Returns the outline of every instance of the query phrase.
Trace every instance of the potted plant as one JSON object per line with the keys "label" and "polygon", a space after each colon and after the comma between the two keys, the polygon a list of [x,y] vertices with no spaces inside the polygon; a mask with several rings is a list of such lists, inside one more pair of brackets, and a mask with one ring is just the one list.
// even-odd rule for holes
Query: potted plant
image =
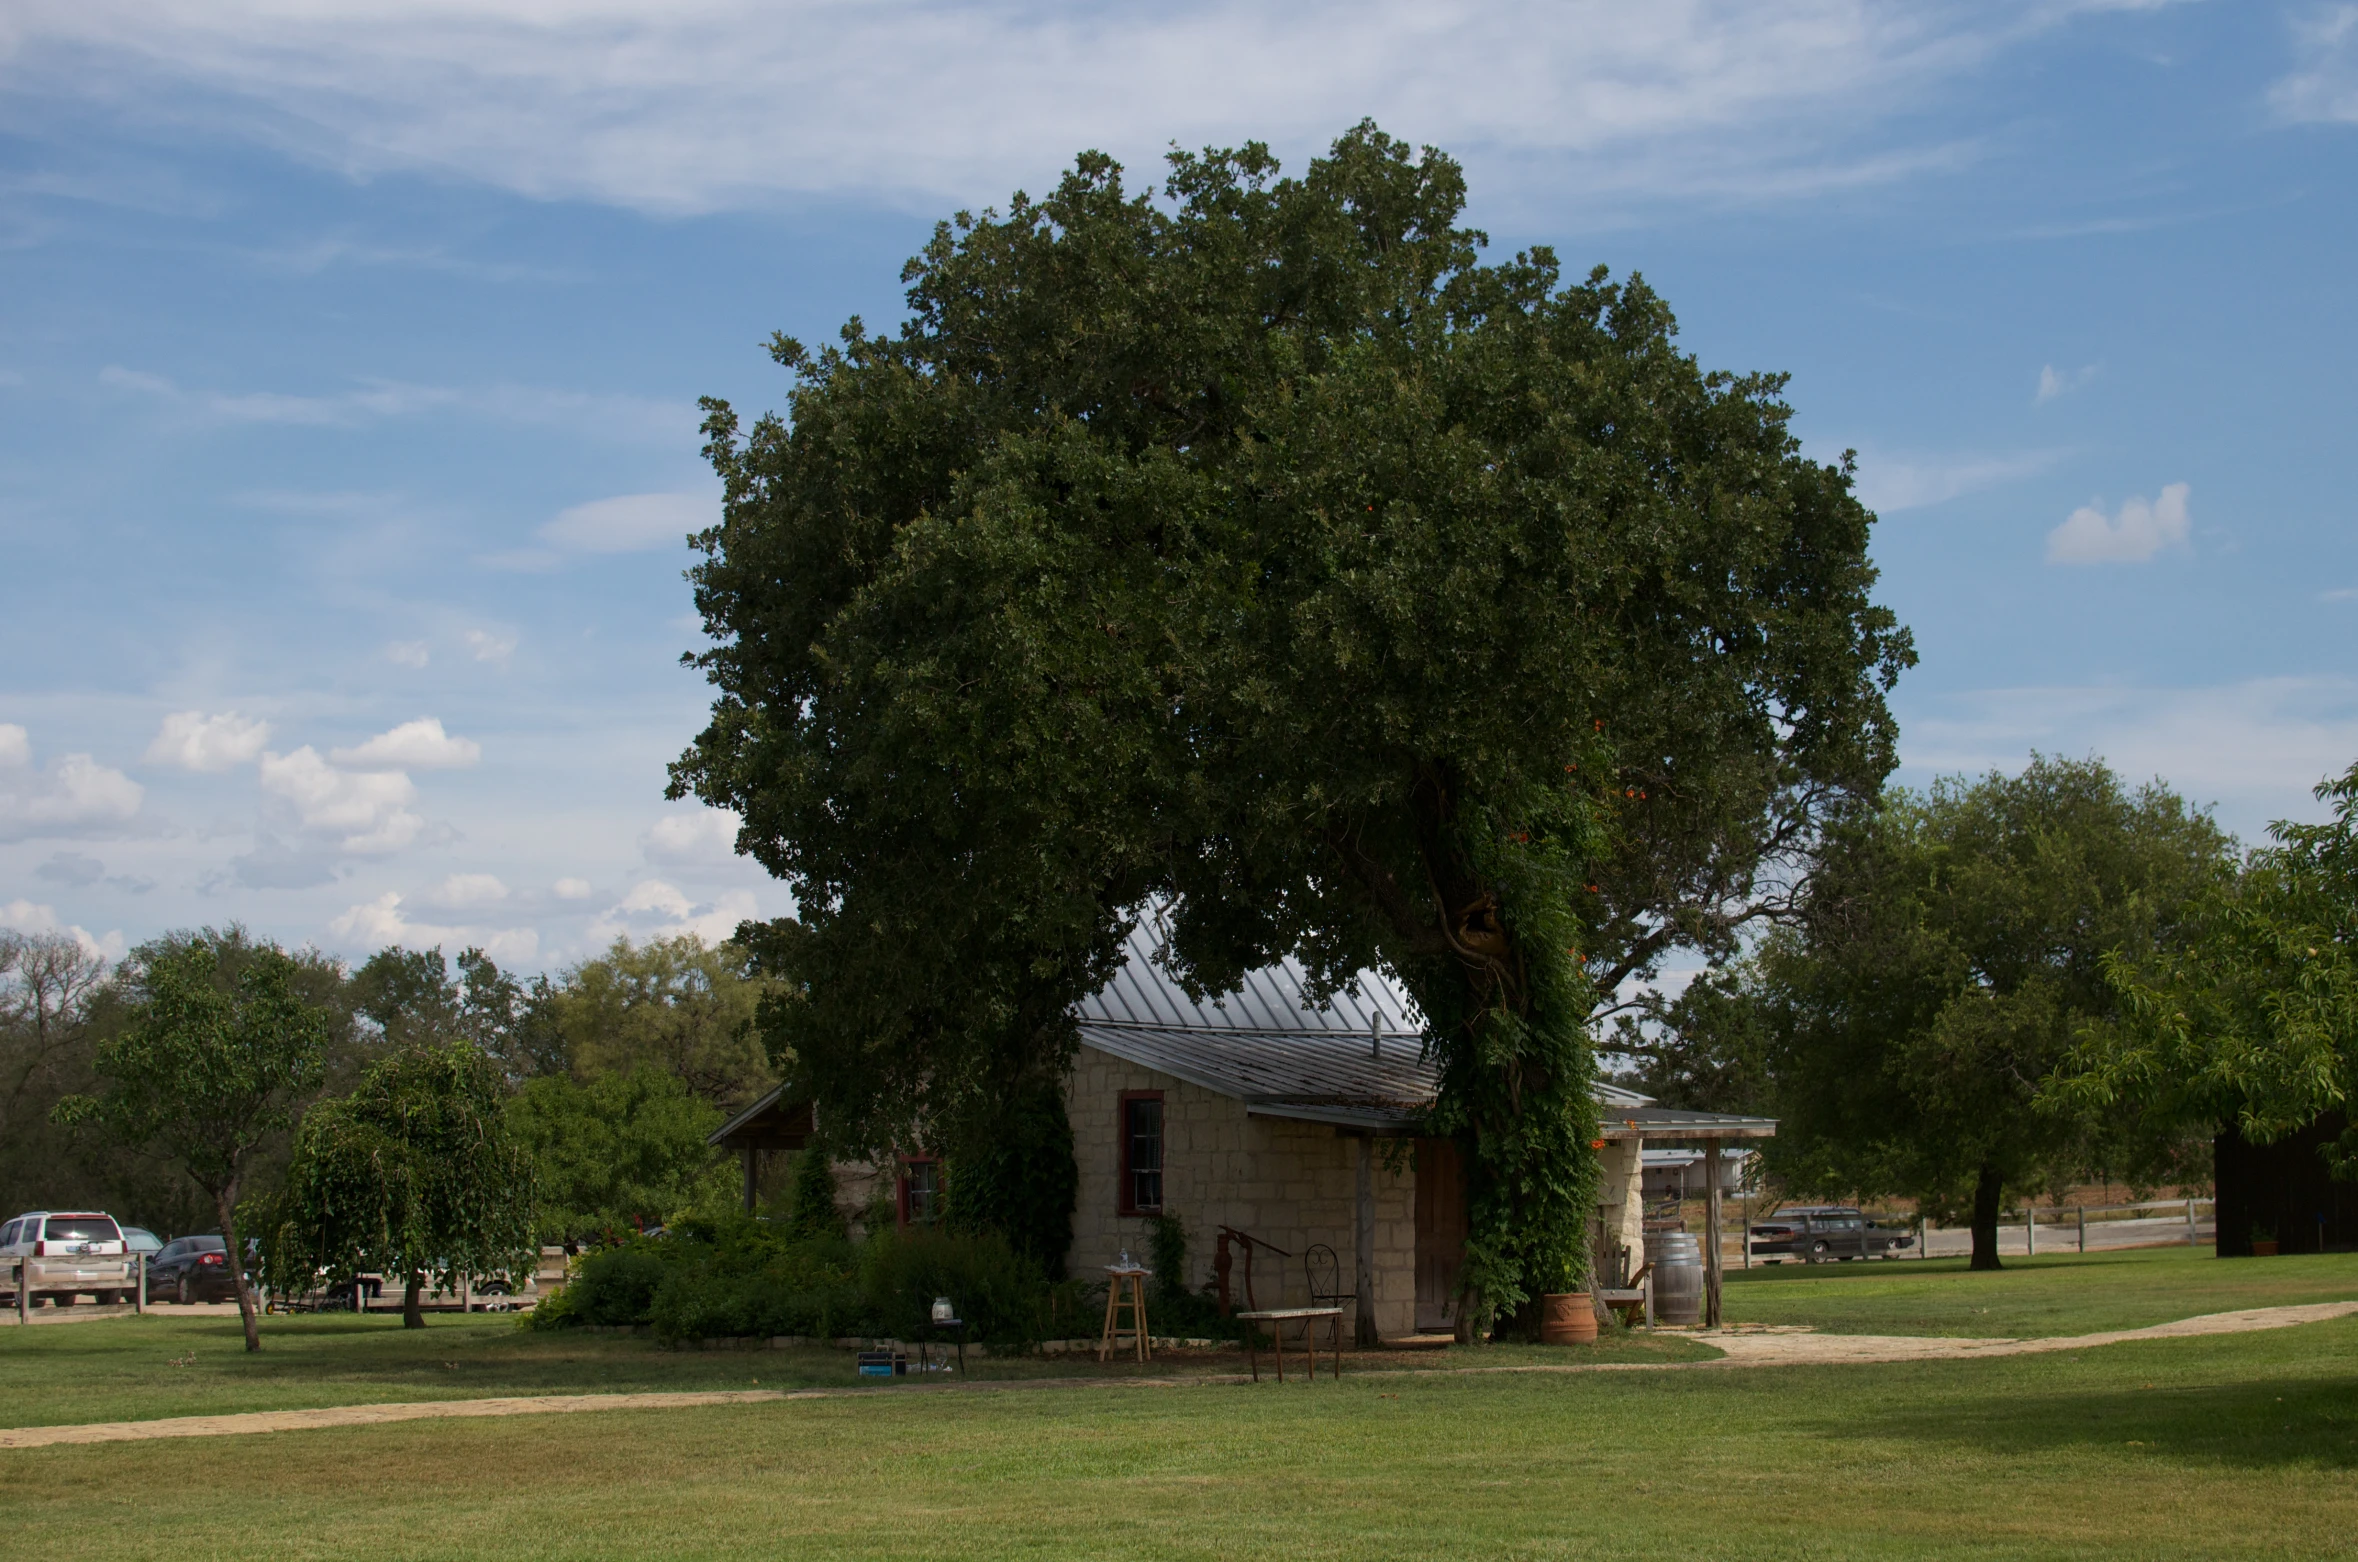
{"label": "potted plant", "polygon": [[2258,1257],[2278,1255],[2279,1244],[2272,1230],[2255,1224],[2251,1233],[2251,1255]]}

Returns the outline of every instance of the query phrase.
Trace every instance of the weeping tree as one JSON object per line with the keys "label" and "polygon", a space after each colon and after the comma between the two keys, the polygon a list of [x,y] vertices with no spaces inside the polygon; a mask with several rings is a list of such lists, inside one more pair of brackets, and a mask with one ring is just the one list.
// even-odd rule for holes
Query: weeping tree
{"label": "weeping tree", "polygon": [[534,1256],[535,1167],[530,1155],[510,1134],[501,1070],[487,1055],[463,1043],[407,1047],[373,1066],[352,1094],[319,1102],[304,1115],[286,1180],[276,1203],[269,1250],[271,1271],[303,1285],[321,1274],[331,1283],[354,1282],[362,1271],[401,1277],[405,1328],[423,1327],[422,1298],[428,1283],[447,1288],[459,1277],[524,1267]]}
{"label": "weeping tree", "polygon": [[773,356],[796,377],[787,411],[752,424],[708,401],[708,452],[727,494],[692,576],[713,646],[694,658],[718,689],[711,724],[673,769],[673,786],[742,816],[740,846],[794,886],[799,915],[745,935],[786,995],[768,1009],[770,1044],[813,1089],[830,1132],[876,1141],[994,1121],[992,1106],[1064,1071],[1073,1003],[1106,977],[1143,906],[1163,907],[1171,968],[1199,990],[1289,954],[1330,985],[1373,963],[1395,970],[1423,1006],[1443,1084],[1435,1121],[1468,1160],[1471,1312],[1503,1311],[1582,1279],[1594,1193],[1591,1025],[1675,948],[1724,949],[1792,904],[1793,873],[1828,813],[1875,792],[1893,760],[1885,691],[1913,653],[1870,593],[1869,524],[1847,470],[1800,456],[1777,376],[1710,373],[1675,348],[1671,312],[1639,279],[1567,278],[1546,248],[1485,265],[1457,164],[1361,125],[1293,179],[1260,147],[1173,156],[1161,192],[1131,193],[1110,158],[1085,154],[1049,197],[947,221],[906,269],[908,321],[887,335],[853,322],[821,353],[778,337]]}
{"label": "weeping tree", "polygon": [[290,1127],[296,1103],[319,1086],[330,1036],[331,1015],[303,995],[305,967],[293,957],[234,928],[162,939],[136,951],[120,979],[130,1006],[121,1029],[97,1048],[94,1071],[106,1087],[96,1095],[67,1097],[54,1110],[58,1121],[94,1127],[125,1153],[159,1152],[182,1168],[213,1206],[230,1261],[248,1351],[260,1350],[257,1312],[236,1215],[241,1191],[258,1153]]}

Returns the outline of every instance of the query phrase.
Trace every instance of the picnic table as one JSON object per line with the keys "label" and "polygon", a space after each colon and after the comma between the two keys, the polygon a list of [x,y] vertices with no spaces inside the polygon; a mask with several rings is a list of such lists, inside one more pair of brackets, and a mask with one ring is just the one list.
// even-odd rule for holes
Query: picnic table
{"label": "picnic table", "polygon": [[[1342,1307],[1332,1305],[1239,1311],[1232,1316],[1248,1322],[1269,1322],[1277,1356],[1278,1381],[1283,1382],[1283,1327],[1287,1322],[1302,1321],[1304,1346],[1309,1356],[1311,1381],[1315,1381],[1316,1364],[1315,1325],[1316,1320],[1328,1320],[1335,1333],[1330,1352],[1334,1376],[1339,1380],[1339,1333]],[[1258,1383],[1257,1330],[1247,1329],[1247,1340],[1254,1381]]]}

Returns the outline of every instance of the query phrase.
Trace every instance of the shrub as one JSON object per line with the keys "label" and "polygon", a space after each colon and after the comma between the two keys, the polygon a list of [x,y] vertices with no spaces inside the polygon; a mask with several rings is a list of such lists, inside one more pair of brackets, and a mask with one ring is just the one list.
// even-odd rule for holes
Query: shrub
{"label": "shrub", "polygon": [[1043,1337],[1047,1327],[1049,1286],[1038,1265],[1022,1255],[997,1231],[969,1232],[923,1229],[887,1232],[869,1241],[861,1257],[868,1311],[881,1333],[913,1338],[927,1326],[934,1297],[948,1296],[968,1326],[969,1337],[1003,1347],[1029,1346]]}
{"label": "shrub", "polygon": [[667,1255],[659,1251],[660,1241],[640,1238],[618,1247],[603,1250],[582,1258],[564,1293],[573,1320],[585,1324],[611,1326],[645,1324],[655,1294],[665,1277]]}

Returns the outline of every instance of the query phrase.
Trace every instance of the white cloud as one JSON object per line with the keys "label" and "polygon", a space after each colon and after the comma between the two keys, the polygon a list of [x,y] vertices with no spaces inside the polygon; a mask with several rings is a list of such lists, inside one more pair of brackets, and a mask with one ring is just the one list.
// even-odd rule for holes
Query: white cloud
{"label": "white cloud", "polygon": [[539,529],[539,536],[552,544],[592,552],[619,552],[682,546],[687,535],[713,525],[719,518],[719,493],[666,492],[626,495],[589,502],[563,511]]}
{"label": "white cloud", "polygon": [[391,642],[385,649],[386,658],[398,665],[415,669],[421,669],[427,666],[430,660],[430,647],[425,641]]}
{"label": "white cloud", "polygon": [[2091,364],[2072,371],[2059,371],[2051,365],[2041,366],[2034,403],[2042,404],[2083,387],[2093,379],[2098,371],[2098,366]]}
{"label": "white cloud", "polygon": [[1975,492],[2034,475],[2053,465],[2059,453],[2047,451],[1993,457],[1917,458],[1862,451],[1859,459],[1856,490],[1860,501],[1882,515],[1932,506]]}
{"label": "white cloud", "polygon": [[2050,563],[2080,564],[2148,561],[2165,549],[2187,548],[2190,534],[2189,484],[2176,483],[2165,486],[2152,502],[2134,496],[2124,501],[2115,517],[2109,520],[2093,505],[2079,507],[2047,537],[2047,558]]}
{"label": "white cloud", "polygon": [[28,731],[18,724],[0,724],[0,840],[77,837],[118,833],[138,814],[145,790],[120,771],[100,764],[88,753],[66,755],[44,768],[34,767]]}
{"label": "white cloud", "polygon": [[168,714],[142,759],[145,764],[171,766],[197,772],[219,772],[253,761],[267,742],[271,728],[266,721],[246,718],[234,712],[208,716],[197,710]]}
{"label": "white cloud", "polygon": [[474,765],[482,755],[480,743],[448,735],[438,718],[423,718],[401,724],[355,747],[333,749],[329,757],[337,765],[365,768],[461,768]]}
{"label": "white cloud", "polygon": [[2279,117],[2292,122],[2358,123],[2358,5],[2338,5],[2293,22],[2299,64],[2294,71],[2272,85],[2268,96]]}
{"label": "white cloud", "polygon": [[63,923],[52,907],[20,898],[0,905],[0,927],[21,934],[68,933],[85,953],[110,961],[120,960],[126,950],[126,940],[121,930],[112,930],[102,936],[94,936],[81,926]]}
{"label": "white cloud", "polygon": [[666,815],[639,837],[638,845],[648,861],[663,865],[683,866],[722,863],[732,860],[740,819],[732,812],[702,807],[694,812]]}
{"label": "white cloud", "polygon": [[364,380],[356,388],[321,394],[191,389],[161,375],[110,364],[99,372],[99,382],[108,388],[150,397],[182,414],[216,422],[351,428],[387,419],[448,414],[537,427],[549,427],[664,444],[683,443],[696,428],[695,408],[639,397],[509,385],[481,387],[425,386],[385,380]]}
{"label": "white cloud", "polygon": [[463,639],[475,661],[490,663],[504,663],[520,643],[514,632],[474,629],[465,632]]}
{"label": "white cloud", "polygon": [[1934,774],[2018,769],[2033,749],[2068,755],[2100,754],[2132,784],[2158,776],[2196,802],[2219,802],[2224,823],[2254,841],[2271,818],[2321,818],[2310,789],[2321,779],[2344,772],[2358,756],[2358,680],[2277,678],[2206,687],[2042,687],[1984,690],[1910,701],[1902,713],[1904,780],[1919,785]]}
{"label": "white cloud", "polygon": [[558,899],[568,901],[587,899],[592,894],[592,887],[587,880],[575,877],[568,877],[557,880],[553,885],[550,892]]}
{"label": "white cloud", "polygon": [[259,758],[259,779],[264,792],[279,800],[298,828],[311,835],[334,838],[343,851],[364,854],[397,851],[417,841],[425,822],[408,808],[417,795],[414,783],[401,771],[348,771],[334,768],[307,745],[284,757],[267,751]]}
{"label": "white cloud", "polygon": [[758,917],[756,898],[750,890],[729,891],[710,902],[696,902],[675,886],[662,880],[646,880],[634,886],[623,898],[592,923],[588,935],[600,944],[622,935],[639,940],[690,934],[709,945],[729,940],[739,923]]}
{"label": "white cloud", "polygon": [[472,906],[494,904],[506,900],[509,894],[507,886],[496,876],[488,873],[461,873],[449,875],[419,895],[420,903],[439,909],[457,910]]}
{"label": "white cloud", "polygon": [[1473,151],[1514,175],[1549,157],[1551,195],[1777,196],[1902,177],[1956,155],[1950,147],[1857,147],[1943,83],[1982,69],[2024,38],[2113,0],[1996,0],[1978,7],[1893,0],[1702,0],[1652,7],[1602,0],[1439,7],[1402,0],[1256,5],[1234,0],[1152,7],[953,0],[690,0],[656,8],[621,0],[376,1],[364,7],[287,5],[283,0],[16,0],[17,71],[65,91],[78,82],[152,115],[216,125],[355,175],[396,168],[455,173],[542,199],[587,198],[658,211],[705,211],[815,191],[996,197],[1018,182],[1036,191],[1083,146],[1149,159],[1172,139],[1190,147],[1258,135],[1297,155],[1374,109],[1399,133]]}
{"label": "white cloud", "polygon": [[403,896],[389,890],[374,900],[353,906],[329,922],[330,932],[350,945],[372,949],[389,945],[422,948],[439,946],[450,949],[478,946],[499,963],[529,962],[539,954],[539,936],[532,928],[489,928],[466,925],[442,925],[413,921],[403,909]]}

